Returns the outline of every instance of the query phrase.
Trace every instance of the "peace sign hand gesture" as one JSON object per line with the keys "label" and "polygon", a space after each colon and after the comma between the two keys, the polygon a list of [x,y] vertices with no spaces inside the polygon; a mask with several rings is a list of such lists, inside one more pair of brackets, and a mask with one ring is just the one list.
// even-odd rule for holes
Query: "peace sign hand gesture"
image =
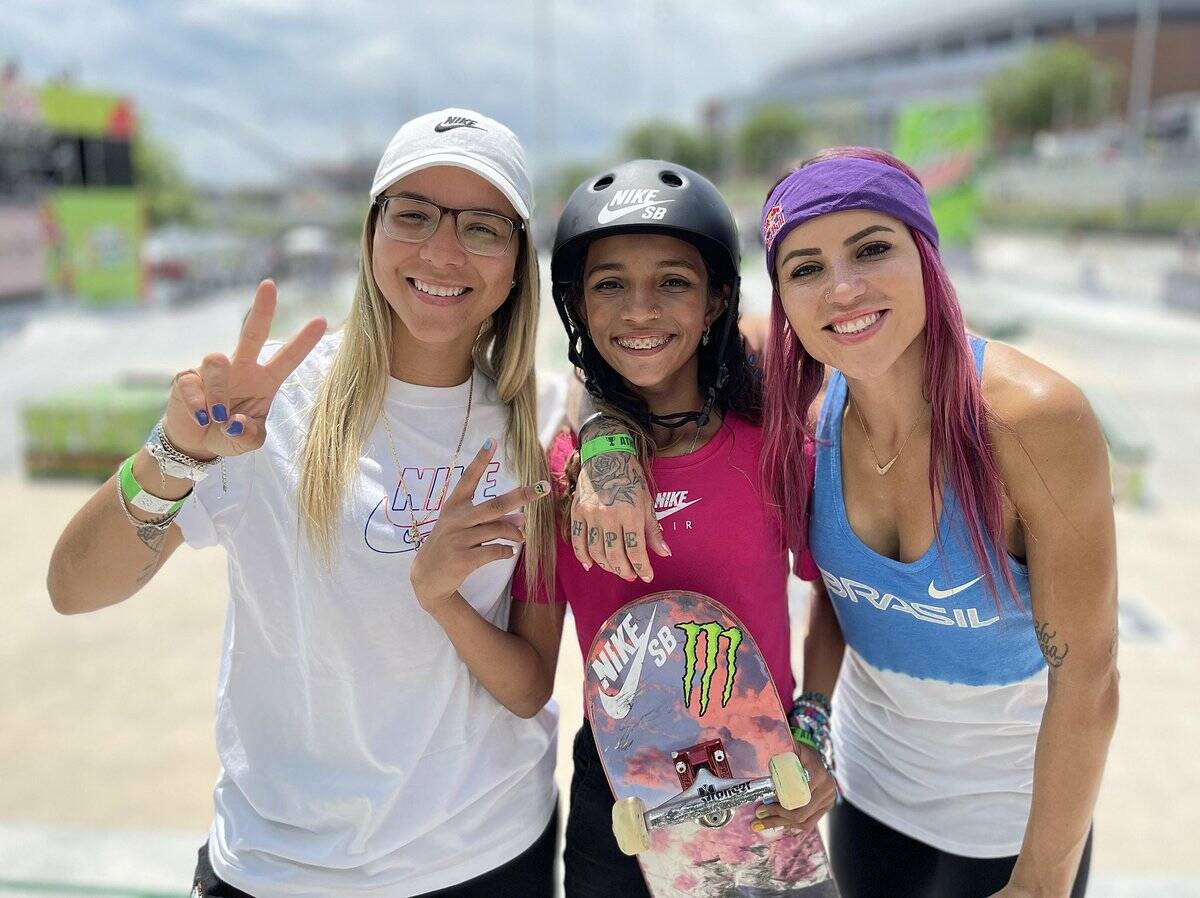
{"label": "peace sign hand gesture", "polygon": [[326,331],[324,318],[312,319],[265,364],[259,365],[258,358],[269,334],[277,302],[277,288],[272,280],[264,280],[259,285],[232,358],[216,352],[205,356],[199,369],[188,369],[176,375],[173,380],[163,425],[168,440],[183,453],[200,461],[207,461],[217,456],[234,456],[260,448],[266,439],[265,420],[275,395],[282,384],[312,350]]}
{"label": "peace sign hand gesture", "polygon": [[520,508],[549,494],[549,485],[545,480],[530,486],[519,487],[475,506],[473,499],[476,489],[496,450],[496,440],[489,438],[466,469],[440,510],[438,521],[417,552],[410,569],[410,580],[419,603],[425,611],[434,614],[450,601],[465,579],[484,564],[513,557],[518,550],[506,545],[483,545],[496,540],[505,540],[520,545],[524,540],[524,515],[517,513]]}

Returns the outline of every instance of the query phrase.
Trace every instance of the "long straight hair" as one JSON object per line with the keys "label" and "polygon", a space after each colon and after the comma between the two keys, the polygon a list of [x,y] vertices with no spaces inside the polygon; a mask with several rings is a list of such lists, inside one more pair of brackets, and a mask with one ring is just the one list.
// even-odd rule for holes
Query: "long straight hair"
{"label": "long straight hair", "polygon": [[[936,248],[923,234],[909,227],[920,259],[926,310],[923,394],[931,404],[931,444],[928,475],[931,510],[939,543],[938,506],[943,504],[945,482],[949,484],[962,507],[970,549],[999,610],[1002,605],[989,548],[1002,575],[1004,586],[1019,608],[1022,604],[1007,559],[1003,506],[1004,488],[996,462],[988,425],[997,421],[983,397],[958,298]],[[765,361],[763,478],[781,512],[789,546],[797,553],[807,550],[812,471],[809,458],[803,450],[805,440],[817,440],[809,410],[823,382],[824,365],[807,353],[786,317],[773,270],[769,273],[773,287],[770,337]],[[890,154],[873,148],[841,147],[824,151],[801,164],[797,171],[817,162],[839,158],[858,158],[891,165],[921,183],[914,171]]]}
{"label": "long straight hair", "polygon": [[[335,527],[345,493],[356,478],[364,446],[381,413],[390,372],[390,354],[393,330],[391,309],[374,279],[372,266],[377,207],[372,205],[364,221],[355,296],[332,367],[320,390],[302,457],[299,491],[300,517],[303,531],[325,561],[331,564],[336,547]],[[525,231],[521,232],[515,284],[505,302],[484,324],[472,350],[474,365],[496,384],[498,397],[509,408],[504,438],[520,483],[529,484],[548,479],[545,457],[538,438],[534,362],[539,294],[539,268]],[[531,502],[526,508],[525,576],[528,594],[535,594],[539,583],[552,596],[555,543],[553,537],[552,508],[545,502]]]}

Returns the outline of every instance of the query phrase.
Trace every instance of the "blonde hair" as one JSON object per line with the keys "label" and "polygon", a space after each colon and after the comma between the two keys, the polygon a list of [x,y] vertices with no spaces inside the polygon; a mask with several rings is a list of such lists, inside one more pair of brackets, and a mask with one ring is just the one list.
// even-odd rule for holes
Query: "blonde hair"
{"label": "blonde hair", "polygon": [[[303,533],[331,566],[336,544],[335,524],[346,492],[356,477],[365,442],[380,415],[389,378],[392,331],[391,311],[372,274],[372,249],[377,212],[373,204],[364,221],[358,275],[352,308],[343,328],[343,338],[317,400],[302,457],[299,490],[299,513]],[[515,274],[516,284],[505,303],[485,322],[471,352],[475,366],[496,384],[498,396],[509,410],[504,439],[520,484],[531,484],[548,478],[546,460],[538,437],[534,362],[539,301],[539,264],[526,229],[521,235]],[[537,501],[526,506],[525,579],[528,595],[535,595],[539,585],[552,597],[555,542],[553,536],[553,508],[549,502]]]}

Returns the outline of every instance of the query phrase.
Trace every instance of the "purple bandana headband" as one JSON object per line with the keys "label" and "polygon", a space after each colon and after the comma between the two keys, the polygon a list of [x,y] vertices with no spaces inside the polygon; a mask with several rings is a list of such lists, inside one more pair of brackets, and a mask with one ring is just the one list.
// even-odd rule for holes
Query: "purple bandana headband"
{"label": "purple bandana headband", "polygon": [[760,234],[766,249],[768,271],[774,282],[776,252],[783,239],[798,225],[829,213],[851,210],[871,210],[891,216],[924,234],[937,247],[939,239],[924,189],[904,172],[888,164],[860,158],[842,157],[811,164],[790,174],[775,187],[764,206]]}

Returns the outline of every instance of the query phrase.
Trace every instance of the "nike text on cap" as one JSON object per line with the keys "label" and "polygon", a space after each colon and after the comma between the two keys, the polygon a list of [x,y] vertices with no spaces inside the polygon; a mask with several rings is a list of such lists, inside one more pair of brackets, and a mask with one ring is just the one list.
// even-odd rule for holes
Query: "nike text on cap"
{"label": "nike text on cap", "polygon": [[513,132],[499,122],[470,110],[449,108],[412,119],[403,125],[391,139],[378,166],[371,189],[371,199],[375,198],[396,181],[416,171],[439,165],[455,166],[474,172],[496,186],[513,205],[518,215],[528,221],[533,207],[532,189],[526,168],[523,148]]}

